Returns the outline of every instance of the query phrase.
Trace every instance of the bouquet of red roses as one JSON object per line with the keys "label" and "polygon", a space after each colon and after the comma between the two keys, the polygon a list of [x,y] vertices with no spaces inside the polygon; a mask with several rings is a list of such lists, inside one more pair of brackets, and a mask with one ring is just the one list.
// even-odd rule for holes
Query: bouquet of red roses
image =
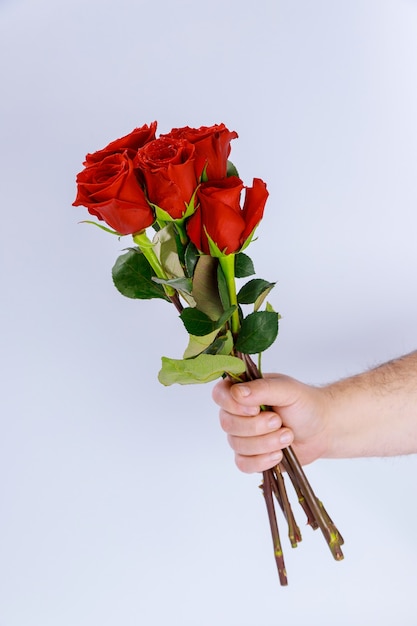
{"label": "bouquet of red roses", "polygon": [[[93,223],[118,236],[132,235],[134,245],[117,259],[112,271],[114,285],[124,296],[142,299],[159,298],[174,305],[190,337],[182,359],[163,358],[159,379],[163,385],[209,382],[223,376],[237,383],[261,377],[261,355],[278,336],[279,315],[266,299],[275,283],[252,277],[238,291],[236,279],[244,279],[255,274],[253,262],[244,251],[250,243],[262,218],[268,195],[266,184],[259,178],[254,178],[251,187],[245,186],[229,158],[232,140],[238,136],[223,124],[198,128],[177,128],[156,138],[156,122],[135,129],[129,134],[86,156],[83,169],[77,176],[77,194],[74,206],[85,206],[91,214],[107,224]],[[294,548],[302,538],[295,521],[282,475],[287,473],[310,526],[321,529],[336,560],[343,558],[341,547],[343,540],[320,501],[316,497],[291,447],[285,449],[282,463],[263,473],[262,488],[266,504],[280,582],[286,586],[287,578],[277,523],[274,498],[287,520],[290,543]],[[257,364],[250,356],[258,355]],[[152,239],[147,233],[152,228]]]}

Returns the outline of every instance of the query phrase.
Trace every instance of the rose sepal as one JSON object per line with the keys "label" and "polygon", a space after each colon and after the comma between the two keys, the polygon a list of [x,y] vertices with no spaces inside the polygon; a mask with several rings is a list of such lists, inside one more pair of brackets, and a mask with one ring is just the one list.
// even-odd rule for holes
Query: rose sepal
{"label": "rose sepal", "polygon": [[239,173],[236,167],[232,161],[228,160],[227,163],[227,170],[226,175],[227,177],[234,176],[238,177],[239,179]]}
{"label": "rose sepal", "polygon": [[[164,209],[148,200],[150,205],[154,210],[157,222],[163,227],[167,223],[172,222],[180,226],[182,232],[183,226],[186,220],[193,215],[196,209],[196,204],[195,202],[196,196],[199,186],[197,186],[192,195],[189,203],[184,203],[185,207],[184,211],[180,218],[176,218],[172,217],[170,213]],[[186,243],[188,241],[188,237],[185,236],[185,238],[182,237],[182,243]]]}
{"label": "rose sepal", "polygon": [[156,205],[150,202],[150,206],[154,209],[155,213],[158,223],[163,224],[170,222],[179,223],[183,223],[188,218],[195,212],[195,192],[189,204],[185,203],[185,208],[184,212],[180,218],[175,218],[171,216],[169,212]]}
{"label": "rose sepal", "polygon": [[96,222],[89,220],[84,220],[78,223],[85,224],[89,224],[95,226],[108,233],[118,236],[119,238],[125,236],[123,234],[116,231]]}
{"label": "rose sepal", "polygon": [[241,252],[247,248],[253,240],[255,232],[258,226],[257,224],[252,231],[249,236],[244,242],[240,249],[240,253]]}

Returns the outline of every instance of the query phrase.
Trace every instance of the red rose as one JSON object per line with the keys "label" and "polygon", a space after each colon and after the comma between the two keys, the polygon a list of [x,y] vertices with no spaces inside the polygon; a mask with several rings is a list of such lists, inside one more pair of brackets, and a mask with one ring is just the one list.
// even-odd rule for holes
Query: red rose
{"label": "red rose", "polygon": [[157,122],[152,122],[149,127],[146,124],[140,128],[136,128],[129,134],[110,143],[103,149],[87,155],[84,164],[85,166],[100,162],[109,155],[117,153],[122,153],[127,150],[130,157],[133,158],[137,150],[150,141],[154,140],[157,124]]}
{"label": "red rose", "polygon": [[194,144],[196,152],[196,171],[197,177],[199,180],[206,165],[207,166],[206,173],[208,180],[216,180],[226,177],[227,167],[227,162],[231,149],[230,144],[231,140],[238,137],[236,131],[229,131],[222,122],[222,124],[209,127],[202,126],[198,129],[187,127],[173,129],[166,135],[161,135],[164,137],[171,137],[177,139],[184,139],[193,144]]}
{"label": "red rose", "polygon": [[242,209],[240,205],[240,198],[244,185],[238,177],[232,176],[225,179],[203,183],[199,188],[197,195],[199,205],[187,224],[187,231],[191,241],[195,244],[198,249],[206,254],[210,254],[207,233],[222,253],[231,254],[239,251],[263,217],[264,208],[268,195],[265,183],[260,179],[253,179],[253,187],[246,189],[245,201]]}
{"label": "red rose", "polygon": [[178,219],[182,217],[192,197],[198,184],[194,167],[194,146],[187,141],[163,137],[148,143],[142,148],[138,150],[135,163],[144,178],[148,200],[165,211],[174,219]]}
{"label": "red rose", "polygon": [[116,153],[108,155],[100,162],[89,165],[77,175],[77,197],[72,206],[85,206],[91,214],[106,222],[112,228],[122,235],[132,234],[142,231],[154,222],[154,216],[139,182],[131,159],[127,152],[121,153]]}

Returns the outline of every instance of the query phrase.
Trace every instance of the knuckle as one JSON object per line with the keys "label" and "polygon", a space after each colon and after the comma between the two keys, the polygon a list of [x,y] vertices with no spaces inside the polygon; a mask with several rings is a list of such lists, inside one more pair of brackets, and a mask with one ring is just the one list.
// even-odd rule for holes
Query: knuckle
{"label": "knuckle", "polygon": [[251,435],[256,437],[261,436],[266,433],[265,432],[265,422],[264,417],[261,412],[259,415],[254,417],[250,419],[250,424],[252,431]]}
{"label": "knuckle", "polygon": [[271,433],[268,437],[268,442],[267,449],[268,447],[268,452],[272,453],[276,451],[281,450],[282,446],[280,442],[280,438],[278,434],[276,433]]}
{"label": "knuckle", "polygon": [[222,409],[219,412],[219,419],[222,430],[227,433],[230,432],[231,428],[232,416],[226,411]]}
{"label": "knuckle", "polygon": [[233,441],[233,436],[229,434],[227,436],[227,441],[230,447],[236,452],[235,447]]}
{"label": "knuckle", "polygon": [[246,473],[252,473],[256,470],[254,470],[250,467],[250,463],[248,458],[243,456],[244,455],[236,454],[235,457],[235,463],[238,469],[243,472]]}
{"label": "knuckle", "polygon": [[282,426],[282,421],[276,413],[268,411],[261,411],[258,417],[253,420],[256,435],[265,435],[271,433],[271,427],[270,422],[271,418],[277,418],[277,423],[275,427],[275,431]]}
{"label": "knuckle", "polygon": [[245,454],[245,452],[241,444],[241,438],[228,434],[227,439],[229,446],[233,449],[235,453],[240,454]]}
{"label": "knuckle", "polygon": [[282,456],[282,451],[278,450],[268,454],[263,455],[259,462],[259,471],[263,472],[268,470],[277,465],[281,463],[283,455]]}
{"label": "knuckle", "polygon": [[223,401],[224,393],[224,381],[220,381],[222,382],[219,382],[213,387],[212,392],[212,398],[215,403],[219,405],[221,405]]}

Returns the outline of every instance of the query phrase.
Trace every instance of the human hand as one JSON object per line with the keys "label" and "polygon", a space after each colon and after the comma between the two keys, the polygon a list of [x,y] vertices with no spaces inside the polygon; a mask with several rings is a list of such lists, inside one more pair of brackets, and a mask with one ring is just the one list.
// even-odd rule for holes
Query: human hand
{"label": "human hand", "polygon": [[[281,462],[283,449],[291,444],[301,464],[307,464],[326,454],[327,441],[326,394],[324,390],[304,384],[290,377],[274,374],[261,379],[233,385],[229,380],[221,380],[213,389],[213,399],[220,407],[219,415],[221,426],[228,436],[228,441],[235,453],[235,462],[240,470],[248,473],[265,471]],[[262,411],[260,406],[267,406],[268,410]]]}

